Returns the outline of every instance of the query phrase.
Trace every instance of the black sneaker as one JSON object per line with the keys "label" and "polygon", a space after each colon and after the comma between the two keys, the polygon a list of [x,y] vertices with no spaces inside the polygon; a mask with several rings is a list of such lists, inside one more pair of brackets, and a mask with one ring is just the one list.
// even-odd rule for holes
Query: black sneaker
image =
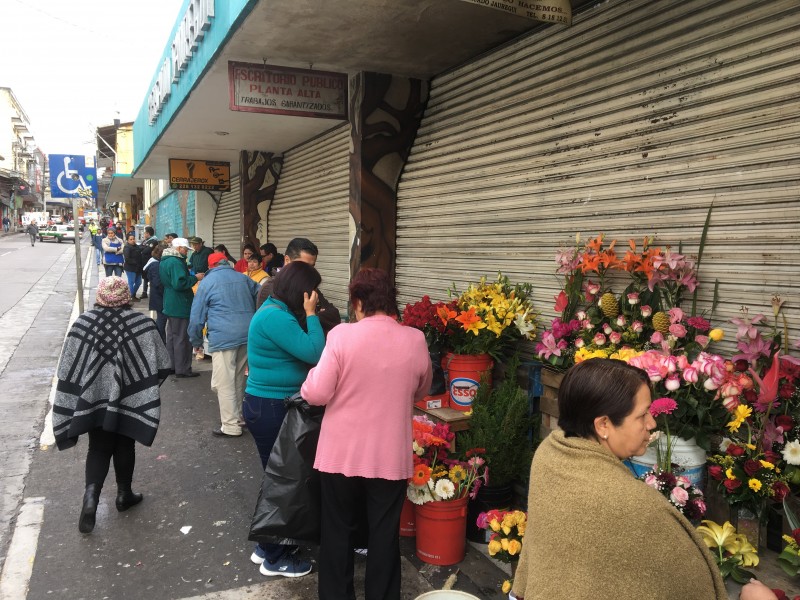
{"label": "black sneaker", "polygon": [[148,294],[147,293],[143,293],[140,298],[140,299],[144,300],[142,299],[146,299],[148,298]]}

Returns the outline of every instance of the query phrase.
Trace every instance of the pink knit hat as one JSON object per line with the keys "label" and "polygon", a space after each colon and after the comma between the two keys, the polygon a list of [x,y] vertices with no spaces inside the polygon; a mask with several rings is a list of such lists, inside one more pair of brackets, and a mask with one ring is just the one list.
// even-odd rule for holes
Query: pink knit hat
{"label": "pink knit hat", "polygon": [[111,276],[103,278],[99,282],[96,291],[96,304],[101,306],[114,308],[130,304],[131,300],[130,290],[127,281],[121,277],[115,276]]}

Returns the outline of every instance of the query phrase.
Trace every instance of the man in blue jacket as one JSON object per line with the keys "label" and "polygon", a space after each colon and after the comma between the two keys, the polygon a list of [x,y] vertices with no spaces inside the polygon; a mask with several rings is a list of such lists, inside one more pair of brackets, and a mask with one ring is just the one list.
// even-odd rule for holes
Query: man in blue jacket
{"label": "man in blue jacket", "polygon": [[247,339],[250,322],[255,312],[256,299],[260,288],[251,278],[235,271],[223,253],[213,253],[208,258],[208,270],[198,289],[192,305],[188,330],[189,338],[194,348],[203,346],[203,327],[207,328],[209,350],[212,354],[212,369],[211,390],[217,394],[220,410],[221,427],[212,429],[212,434],[219,437],[237,437],[242,435],[241,416],[245,385],[245,369],[247,365]]}

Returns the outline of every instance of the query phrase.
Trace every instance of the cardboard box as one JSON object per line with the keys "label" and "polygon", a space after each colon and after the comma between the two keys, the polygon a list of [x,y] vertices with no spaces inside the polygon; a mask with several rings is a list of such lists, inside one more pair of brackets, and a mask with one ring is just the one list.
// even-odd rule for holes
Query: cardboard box
{"label": "cardboard box", "polygon": [[449,393],[446,392],[442,394],[433,396],[427,396],[415,403],[416,407],[427,410],[439,408],[446,408],[450,406],[449,397]]}

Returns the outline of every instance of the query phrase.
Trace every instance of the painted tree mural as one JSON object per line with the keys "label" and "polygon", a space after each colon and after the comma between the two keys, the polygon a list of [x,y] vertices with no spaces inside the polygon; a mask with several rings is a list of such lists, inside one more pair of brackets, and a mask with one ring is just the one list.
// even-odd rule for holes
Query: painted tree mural
{"label": "painted tree mural", "polygon": [[267,216],[270,205],[274,197],[283,163],[283,157],[270,152],[256,151],[241,151],[240,156],[242,218],[244,243],[252,243],[257,247],[267,241]]}

